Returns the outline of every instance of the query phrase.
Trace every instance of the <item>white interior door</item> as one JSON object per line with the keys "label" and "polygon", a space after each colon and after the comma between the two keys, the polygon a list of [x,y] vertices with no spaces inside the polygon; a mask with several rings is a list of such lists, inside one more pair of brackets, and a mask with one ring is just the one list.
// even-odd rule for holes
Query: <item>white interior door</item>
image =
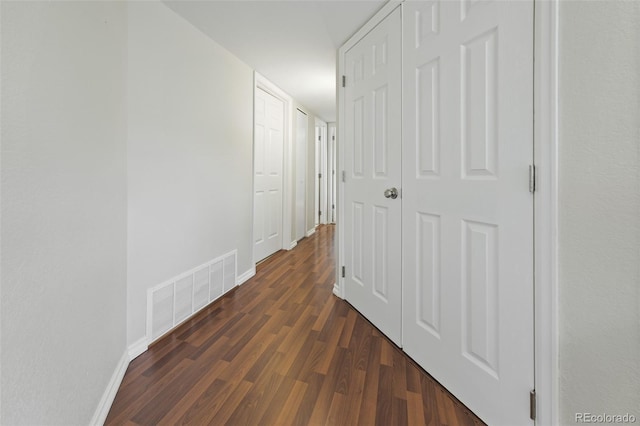
{"label": "white interior door", "polygon": [[336,193],[336,182],[337,178],[336,173],[336,131],[336,127],[334,123],[328,127],[329,131],[328,142],[328,162],[329,166],[327,171],[328,181],[328,201],[329,205],[327,206],[328,214],[328,223],[335,223]]}
{"label": "white interior door", "polygon": [[316,175],[318,179],[318,191],[317,195],[318,199],[318,224],[327,224],[327,143],[327,124],[319,120],[315,120],[318,125],[317,150],[317,166]]}
{"label": "white interior door", "polygon": [[305,237],[306,229],[306,196],[307,174],[308,117],[304,112],[296,109],[296,166],[295,207],[295,230],[296,228],[295,237],[297,241]]}
{"label": "white interior door", "polygon": [[404,136],[403,155],[403,344],[406,352],[474,412],[491,425],[520,425],[533,424],[529,417],[529,394],[534,385],[533,334],[533,195],[529,192],[528,170],[533,158],[533,2],[446,1],[404,2],[403,91]]}
{"label": "white interior door", "polygon": [[385,198],[385,191],[394,187],[400,192],[401,172],[401,18],[399,7],[388,16],[345,54],[346,79],[345,96],[345,166],[344,204],[345,290],[346,299],[394,342],[401,345],[401,198]]}
{"label": "white interior door", "polygon": [[314,190],[314,225],[317,226],[320,224],[320,179],[319,175],[320,171],[321,155],[320,143],[321,137],[321,128],[316,125],[315,128],[315,139],[314,143],[315,151],[315,168],[314,183],[315,181]]}
{"label": "white interior door", "polygon": [[315,224],[319,225],[323,223],[327,223],[327,141],[327,123],[316,119],[316,138],[315,142],[316,164],[315,186],[316,190],[315,198],[316,202],[315,217]]}
{"label": "white interior door", "polygon": [[284,102],[261,89],[257,88],[255,92],[254,139],[254,261],[258,262],[282,248],[282,212],[284,133]]}

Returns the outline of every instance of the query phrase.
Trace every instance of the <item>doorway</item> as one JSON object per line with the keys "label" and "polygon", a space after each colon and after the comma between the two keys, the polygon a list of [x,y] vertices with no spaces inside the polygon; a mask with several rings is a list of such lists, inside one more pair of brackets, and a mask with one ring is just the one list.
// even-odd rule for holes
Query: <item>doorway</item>
{"label": "doorway", "polygon": [[295,238],[297,242],[306,236],[306,211],[307,164],[308,128],[308,118],[307,114],[296,108],[296,135],[295,156],[296,160],[295,211]]}
{"label": "doorway", "polygon": [[336,186],[337,180],[336,167],[337,153],[336,148],[337,144],[336,139],[337,132],[336,123],[328,123],[328,139],[327,144],[328,148],[327,155],[328,164],[327,171],[328,203],[327,208],[327,223],[335,223],[336,219]]}
{"label": "doorway", "polygon": [[[473,411],[490,424],[531,424],[529,394],[534,389],[533,306],[533,194],[529,192],[530,167],[533,163],[533,1],[514,2],[405,2],[379,19],[341,50],[340,67],[346,84],[340,91],[342,154],[342,168],[346,173],[341,200],[340,244],[343,294],[353,305]],[[392,305],[400,294],[402,303]],[[396,105],[401,96],[402,109]]]}
{"label": "doorway", "polygon": [[316,226],[327,223],[327,123],[316,118],[315,125],[315,196],[315,207],[314,214]]}

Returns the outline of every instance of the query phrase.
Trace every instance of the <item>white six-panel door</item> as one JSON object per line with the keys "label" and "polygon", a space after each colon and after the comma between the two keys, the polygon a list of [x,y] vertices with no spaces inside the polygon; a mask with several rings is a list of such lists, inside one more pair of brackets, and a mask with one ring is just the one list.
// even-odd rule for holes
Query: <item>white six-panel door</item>
{"label": "white six-panel door", "polygon": [[406,352],[474,412],[491,425],[524,425],[533,423],[529,418],[529,393],[533,388],[533,195],[529,192],[528,169],[533,157],[533,1],[471,1],[408,1],[403,4],[403,256],[403,345]]}
{"label": "white six-panel door", "polygon": [[282,214],[284,131],[284,102],[259,88],[256,88],[255,96],[254,133],[254,261],[258,262],[282,248]]}
{"label": "white six-panel door", "polygon": [[399,7],[346,53],[345,125],[347,142],[344,161],[346,176],[344,200],[345,282],[345,298],[394,342],[401,345],[401,198],[385,198],[385,190],[393,188],[401,189],[401,15]]}

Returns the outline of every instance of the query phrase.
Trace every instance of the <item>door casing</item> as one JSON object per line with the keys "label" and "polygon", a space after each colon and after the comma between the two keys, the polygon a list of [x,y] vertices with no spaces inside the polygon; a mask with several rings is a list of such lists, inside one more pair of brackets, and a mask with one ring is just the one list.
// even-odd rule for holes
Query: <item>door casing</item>
{"label": "door casing", "polygon": [[315,123],[315,139],[314,143],[315,149],[315,174],[314,178],[315,184],[315,195],[314,193],[315,207],[314,216],[316,221],[316,225],[327,224],[327,178],[328,174],[327,159],[327,131],[328,127],[326,122],[316,118]]}
{"label": "door casing", "polygon": [[329,223],[335,223],[336,190],[336,181],[338,177],[336,173],[336,142],[337,130],[334,123],[328,123],[328,129],[327,144],[328,148],[327,161],[328,166],[327,167],[328,192],[327,221]]}
{"label": "door casing", "polygon": [[[305,237],[307,229],[306,223],[307,213],[307,179],[308,175],[307,171],[308,147],[308,115],[300,109],[296,109],[296,131],[295,154],[296,161],[295,168],[296,172],[295,183],[295,232],[294,239],[298,241]],[[304,176],[298,176],[301,172]],[[304,126],[299,125],[304,122]]]}

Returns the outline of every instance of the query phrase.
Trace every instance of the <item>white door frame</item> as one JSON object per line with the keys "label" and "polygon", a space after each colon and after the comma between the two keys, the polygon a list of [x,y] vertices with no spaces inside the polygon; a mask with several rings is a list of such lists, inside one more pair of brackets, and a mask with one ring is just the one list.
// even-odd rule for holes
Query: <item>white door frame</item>
{"label": "white door frame", "polygon": [[[318,217],[318,211],[323,212],[318,219],[318,225],[328,223],[327,218],[327,172],[328,168],[327,155],[328,129],[327,123],[317,118],[315,120],[315,125],[316,129],[319,129],[319,135],[316,135],[315,145],[316,147],[316,156],[317,154],[316,163],[317,167],[315,171],[315,177],[317,185],[318,193],[315,194],[315,198],[318,203],[316,211],[314,213],[315,217]],[[321,178],[318,178],[318,173],[321,173]]]}
{"label": "white door frame", "polygon": [[[534,55],[535,59],[534,78],[534,160],[537,169],[534,208],[534,225],[535,321],[535,379],[537,399],[537,414],[536,425],[554,425],[558,423],[558,332],[557,328],[558,202],[558,33],[559,0],[535,0]],[[338,50],[338,72],[336,78],[338,98],[337,132],[339,141],[345,141],[344,116],[345,91],[342,85],[342,77],[345,73],[345,53],[405,0],[390,0],[358,31]],[[341,221],[344,216],[344,184],[341,179],[344,168],[344,142],[337,148],[338,162],[336,173],[338,177],[337,194],[336,224],[338,236],[336,240],[336,280],[333,293],[344,300],[344,281],[341,275],[341,267],[344,263],[344,229]]]}
{"label": "white door frame", "polygon": [[534,160],[537,169],[536,190],[534,200],[534,263],[535,285],[534,305],[535,319],[535,378],[537,398],[537,414],[536,425],[555,425],[559,422],[558,397],[558,340],[557,315],[558,227],[558,137],[559,109],[558,72],[559,0],[535,0],[534,67]]}
{"label": "white door frame", "polygon": [[[295,231],[293,236],[292,236],[295,241],[290,248],[296,247],[298,241],[306,236],[307,230],[307,223],[308,199],[307,195],[308,187],[307,181],[309,176],[308,169],[308,150],[309,146],[308,139],[309,132],[308,127],[308,113],[297,107],[294,112],[296,119],[295,159],[293,166],[295,170],[295,183],[294,187],[295,199],[294,203],[295,221]],[[298,182],[300,178],[297,174],[301,167],[304,169],[304,192],[303,196],[304,206],[302,217],[298,217]],[[297,124],[299,114],[303,114],[306,120],[304,148],[300,150],[299,136],[300,138],[298,123]],[[302,222],[303,230],[302,235],[298,235],[298,229],[297,229],[300,219]],[[302,162],[300,160],[299,154],[303,154]]]}
{"label": "white door frame", "polygon": [[335,210],[336,198],[335,189],[337,176],[336,167],[336,149],[337,145],[336,143],[337,131],[335,123],[327,123],[327,127],[328,131],[327,136],[327,186],[328,190],[327,203],[327,223],[335,223]]}
{"label": "white door frame", "polygon": [[[293,133],[292,129],[293,123],[293,100],[290,96],[257,72],[254,72],[254,104],[256,90],[260,89],[281,100],[284,104],[283,167],[283,185],[282,208],[282,241],[281,248],[287,250],[296,246],[292,240],[291,228],[292,198],[293,185],[292,178],[293,174],[292,167],[292,150],[293,144],[292,137]],[[252,260],[254,255],[255,230],[252,228]],[[253,174],[252,181],[253,193],[255,193],[255,174]],[[252,150],[252,168],[255,157]],[[252,198],[252,213],[254,207]],[[254,136],[253,145],[255,145],[255,134]],[[254,130],[255,128],[255,116],[254,118]]]}
{"label": "white door frame", "polygon": [[320,225],[320,217],[318,212],[321,208],[319,200],[321,188],[320,181],[318,175],[321,169],[321,149],[320,145],[321,137],[321,130],[316,121],[314,128],[314,138],[313,142],[314,150],[314,173],[313,177],[314,187],[314,201],[313,206],[314,224],[314,228]]}

